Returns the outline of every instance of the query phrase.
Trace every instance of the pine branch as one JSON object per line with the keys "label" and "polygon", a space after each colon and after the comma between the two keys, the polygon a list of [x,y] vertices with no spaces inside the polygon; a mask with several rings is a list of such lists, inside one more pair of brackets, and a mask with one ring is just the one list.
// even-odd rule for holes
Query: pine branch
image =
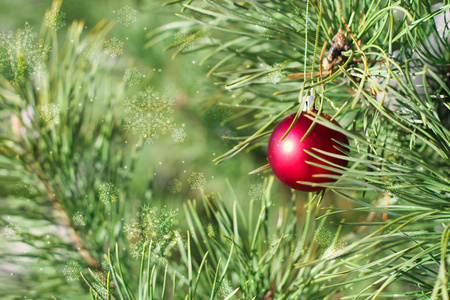
{"label": "pine branch", "polygon": [[[192,44],[192,50],[184,54],[204,53],[205,61],[217,58],[207,75],[211,75],[227,90],[241,90],[230,102],[242,112],[242,116],[250,114],[255,118],[251,122],[241,116],[241,128],[255,127],[254,131],[233,149],[218,158],[218,163],[227,160],[245,149],[264,147],[274,124],[287,113],[302,104],[310,89],[314,89],[317,96],[315,104],[340,122],[344,129],[313,113],[314,122],[336,130],[348,136],[352,142],[346,155],[331,154],[317,149],[308,153],[321,162],[310,165],[337,172],[340,176],[328,176],[339,183],[321,185],[357,205],[352,209],[336,209],[331,207],[322,217],[353,211],[367,213],[367,222],[341,222],[342,226],[356,226],[344,240],[353,242],[330,259],[348,267],[346,271],[340,272],[332,266],[325,273],[330,275],[317,277],[319,282],[343,280],[329,287],[355,286],[362,282],[367,283],[358,293],[345,298],[364,296],[370,299],[393,295],[385,290],[399,279],[420,287],[421,295],[438,296],[446,279],[445,275],[439,275],[433,270],[444,263],[433,258],[446,255],[445,228],[438,229],[440,220],[447,218],[450,142],[446,114],[448,107],[441,106],[450,98],[446,69],[449,44],[444,32],[448,32],[447,23],[441,19],[448,18],[448,3],[434,7],[430,1],[416,1],[394,4],[388,1],[348,1],[336,6],[335,1],[322,1],[323,8],[318,2],[311,2],[312,7],[301,23],[293,12],[303,11],[310,1],[255,1],[239,4],[225,1],[207,1],[208,6],[192,0],[183,5],[182,17],[189,20],[193,31],[210,30],[209,39],[201,42],[183,41]],[[349,167],[334,166],[328,161],[329,156],[349,160]],[[319,266],[330,261],[321,257],[313,262],[297,263],[297,267]],[[167,31],[162,28],[149,35],[150,43],[161,33]],[[411,228],[415,227],[423,229],[423,234],[415,234]],[[359,240],[353,239],[368,231],[366,237]],[[272,80],[271,74],[277,74],[277,80]],[[381,215],[381,221],[373,218]],[[350,279],[342,280],[348,274]],[[177,1],[169,4],[184,3]]]}
{"label": "pine branch", "polygon": [[[322,283],[316,286],[315,279],[324,270],[342,268],[331,261],[318,267],[293,268],[293,264],[300,262],[306,264],[314,258],[320,259],[321,255],[326,255],[323,247],[329,247],[332,252],[337,247],[338,237],[334,241],[321,240],[313,235],[315,226],[317,231],[324,230],[325,218],[317,225],[314,219],[317,203],[321,201],[321,196],[314,197],[308,205],[308,217],[302,222],[292,214],[292,207],[276,208],[278,213],[272,212],[271,187],[274,182],[272,178],[266,182],[262,198],[251,200],[248,214],[245,213],[237,198],[230,209],[218,195],[203,195],[202,204],[190,200],[185,207],[185,213],[190,228],[184,241],[178,238],[178,248],[180,252],[181,262],[169,258],[160,265],[161,253],[158,249],[161,245],[161,240],[150,240],[144,246],[141,255],[141,266],[138,276],[140,284],[136,292],[125,295],[123,291],[128,290],[127,284],[131,279],[116,271],[120,269],[120,260],[112,261],[110,253],[108,261],[112,275],[116,280],[121,299],[160,299],[158,295],[165,292],[167,285],[173,284],[172,299],[185,298],[189,299],[222,297],[229,298],[236,296],[240,298],[249,299],[264,297],[274,299],[297,299],[301,297],[307,299],[328,299],[342,287],[324,289]],[[175,278],[169,283],[167,275],[173,272]],[[275,229],[271,225],[274,221],[278,224]],[[88,281],[91,286],[95,277]],[[240,222],[245,218],[251,222]],[[252,220],[257,220],[256,224]]]}
{"label": "pine branch", "polygon": [[[117,98],[122,100],[124,88],[121,78],[115,78],[109,74],[108,57],[101,51],[111,25],[100,22],[89,34],[83,34],[84,22],[74,22],[67,32],[65,39],[61,44],[58,40],[59,33],[46,22],[42,25],[41,38],[37,43],[33,41],[34,33],[31,27],[18,32],[17,36],[2,35],[1,38],[8,42],[5,46],[7,51],[13,51],[9,47],[18,47],[9,58],[11,67],[4,72],[8,77],[0,79],[0,94],[2,98],[2,110],[9,113],[2,122],[2,159],[17,170],[18,176],[31,178],[39,194],[26,196],[47,209],[41,218],[34,221],[39,224],[51,219],[56,225],[64,227],[65,237],[60,237],[53,233],[45,238],[35,234],[22,233],[21,240],[34,248],[32,252],[24,256],[51,262],[55,270],[62,271],[68,280],[76,280],[85,265],[97,271],[101,265],[99,258],[110,239],[98,240],[97,235],[107,230],[111,240],[117,241],[117,230],[105,228],[104,218],[108,215],[102,201],[118,201],[117,209],[109,209],[111,222],[119,226],[123,211],[123,199],[107,198],[98,193],[102,183],[112,185],[111,181],[123,182],[118,187],[127,188],[126,174],[118,172],[121,163],[128,163],[132,171],[136,148],[123,147],[122,119],[118,118],[121,108],[116,105]],[[62,276],[57,276],[58,280],[47,284],[55,287],[50,289],[30,288],[25,291],[9,291],[23,295],[45,297],[62,289],[68,290],[70,295],[79,285],[67,286]],[[30,209],[30,205],[15,207],[6,202],[14,215],[24,215],[23,211]],[[107,162],[104,172],[93,171],[97,162]],[[51,10],[59,11],[61,1],[55,1]],[[36,276],[31,268],[28,273],[21,275],[25,278]],[[92,103],[95,96],[108,101]],[[32,283],[39,286],[40,282],[33,278]],[[83,228],[78,222],[87,223],[87,228]],[[116,151],[115,158],[112,154],[117,148],[122,151]],[[98,111],[108,112],[99,116]],[[128,158],[123,158],[125,150]],[[39,77],[35,74],[40,70]]]}
{"label": "pine branch", "polygon": [[86,263],[90,268],[97,269],[100,265],[99,261],[95,258],[92,255],[85,247],[85,243],[78,233],[74,229],[71,219],[68,215],[66,211],[61,205],[55,197],[56,194],[53,188],[50,186],[45,177],[39,169],[32,165],[31,168],[45,186],[46,196],[51,201],[61,220],[62,221],[60,225],[64,226],[67,230],[70,236],[74,249],[77,249],[79,254],[81,255]]}
{"label": "pine branch", "polygon": [[[173,56],[197,54],[204,56],[200,64],[221,88],[205,106],[204,111],[217,99],[238,111],[224,122],[251,132],[239,138],[237,146],[217,159],[217,163],[233,158],[240,152],[264,147],[275,123],[287,114],[302,109],[307,94],[314,89],[316,107],[338,120],[342,128],[313,111],[309,116],[314,122],[345,134],[351,142],[340,155],[316,149],[307,153],[317,161],[308,164],[338,173],[327,177],[340,181],[320,185],[329,191],[309,194],[302,218],[295,202],[296,193],[292,193],[292,203],[278,207],[274,206],[271,177],[264,185],[263,196],[252,200],[237,194],[230,188],[229,196],[203,194],[201,201],[187,201],[183,209],[189,231],[174,229],[176,211],[165,210],[158,214],[151,206],[142,206],[135,224],[123,226],[127,237],[120,233],[130,190],[126,174],[118,172],[125,160],[132,168],[137,148],[124,146],[122,131],[136,125],[123,120],[117,100],[124,98],[124,84],[112,76],[106,52],[96,57],[83,44],[102,52],[110,26],[100,22],[88,35],[82,34],[83,24],[76,21],[69,29],[65,40],[61,42],[55,28],[43,25],[40,42],[9,53],[5,76],[0,82],[2,117],[9,124],[1,130],[1,164],[6,166],[12,183],[22,176],[32,177],[40,194],[33,195],[34,205],[53,206],[68,229],[71,242],[55,237],[55,249],[46,245],[43,235],[24,233],[20,240],[40,251],[36,256],[56,264],[80,254],[91,269],[81,274],[93,299],[185,299],[206,298],[280,299],[385,298],[397,296],[421,298],[448,298],[447,249],[449,242],[448,215],[449,199],[450,132],[448,121],[450,91],[447,73],[449,44],[445,17],[450,6],[446,1],[439,9],[427,1],[393,2],[389,1],[330,1],[190,1],[167,2],[180,8],[183,21],[157,28],[148,34],[150,46],[173,36],[173,31],[184,30],[166,49],[174,52]],[[75,229],[73,218],[79,209],[86,209],[88,228]],[[30,75],[38,60],[49,69],[40,83]],[[343,206],[328,206],[324,195],[335,195]],[[27,213],[23,216],[38,219],[43,215],[54,223],[48,212]],[[344,159],[350,163],[345,167],[329,162],[330,157]],[[23,214],[22,207],[12,205],[7,210],[16,215]],[[109,100],[87,106],[94,95]],[[102,252],[115,246],[104,258],[105,263],[99,263]],[[1,35],[0,39],[13,45],[11,36]],[[95,170],[96,161],[106,165],[102,171]],[[235,98],[227,100],[224,91],[232,91]],[[116,207],[104,206],[102,202],[116,201]],[[109,191],[105,194],[98,193],[102,186]],[[39,290],[36,298],[49,293]],[[32,288],[33,280],[23,280]],[[54,8],[58,9],[61,2],[55,1]],[[136,264],[129,256],[140,258]],[[58,114],[51,112],[59,104]]]}

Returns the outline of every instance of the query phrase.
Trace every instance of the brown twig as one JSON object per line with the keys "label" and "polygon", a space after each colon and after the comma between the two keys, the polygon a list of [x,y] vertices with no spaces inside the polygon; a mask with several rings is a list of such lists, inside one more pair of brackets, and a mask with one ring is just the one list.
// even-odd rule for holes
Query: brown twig
{"label": "brown twig", "polygon": [[[304,74],[306,73],[300,72],[302,73],[297,73],[289,74],[288,77],[290,79],[302,79],[309,76],[317,76],[321,75],[320,72],[308,73]],[[325,72],[325,74],[329,73],[330,72]]]}
{"label": "brown twig", "polygon": [[[55,192],[54,190],[47,181],[43,173],[35,166],[31,167],[35,173],[41,181],[45,186],[48,199],[52,202],[53,206],[58,213],[62,221],[60,225],[65,227],[69,233],[72,244],[78,251],[78,252],[85,261],[90,268],[94,270],[99,270],[101,265],[97,259],[91,255],[91,253],[87,250],[84,242],[80,236],[75,230],[72,226],[71,221],[67,213],[62,206],[58,201],[55,196]],[[111,300],[117,300],[112,294],[111,296]],[[112,288],[113,287],[113,283],[111,283]]]}
{"label": "brown twig", "polygon": [[90,254],[86,249],[84,242],[79,235],[72,226],[71,221],[67,213],[62,206],[58,201],[55,196],[55,192],[54,190],[47,181],[44,175],[38,168],[34,166],[33,170],[38,176],[41,181],[45,186],[47,196],[52,203],[54,208],[56,209],[62,221],[59,225],[66,227],[70,236],[73,246],[75,247],[86,262],[88,266],[96,270],[100,265],[99,261]]}

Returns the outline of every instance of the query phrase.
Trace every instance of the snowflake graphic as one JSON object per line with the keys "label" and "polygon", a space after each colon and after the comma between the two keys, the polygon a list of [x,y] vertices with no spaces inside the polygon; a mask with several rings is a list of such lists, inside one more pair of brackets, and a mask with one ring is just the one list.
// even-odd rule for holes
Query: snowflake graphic
{"label": "snowflake graphic", "polygon": [[32,69],[32,71],[30,75],[31,78],[37,87],[41,87],[43,82],[47,75],[46,65],[40,62],[38,62]]}
{"label": "snowflake graphic", "polygon": [[264,242],[270,247],[268,248],[272,248],[276,246],[279,242],[281,238],[275,234],[272,234],[268,236],[266,241]]}
{"label": "snowflake graphic", "polygon": [[233,147],[237,144],[236,135],[237,137],[236,132],[228,129],[226,129],[221,137],[223,145],[227,146],[228,147]]}
{"label": "snowflake graphic", "polygon": [[117,11],[117,21],[121,24],[127,27],[131,25],[137,21],[137,10],[127,5],[128,6],[126,6],[122,8]]}
{"label": "snowflake graphic", "polygon": [[180,192],[182,187],[182,182],[179,180],[175,178],[171,180],[168,183],[167,189],[168,189],[170,193],[175,194]]}
{"label": "snowflake graphic", "polygon": [[89,62],[91,63],[95,61],[98,57],[101,51],[100,50],[100,46],[93,45],[91,44],[89,45],[85,43],[81,43],[77,50],[78,53],[81,54],[81,58],[84,59],[85,62]]}
{"label": "snowflake graphic", "polygon": [[192,50],[194,43],[197,38],[195,35],[185,31],[179,31],[175,36],[175,45],[176,43],[178,49],[182,52],[186,52],[190,50]]}
{"label": "snowflake graphic", "polygon": [[203,173],[199,172],[192,172],[190,176],[188,178],[188,182],[193,190],[199,190],[203,188],[206,183],[206,179]]}
{"label": "snowflake graphic", "polygon": [[119,191],[118,188],[116,188],[114,184],[110,183],[104,183],[99,187],[98,191],[100,200],[105,204],[117,202],[116,201],[119,195]]}
{"label": "snowflake graphic", "polygon": [[281,64],[278,63],[274,65],[267,71],[266,78],[273,84],[275,84],[281,81],[284,77],[283,71],[285,70],[285,67]]}
{"label": "snowflake graphic", "polygon": [[300,8],[296,7],[292,13],[289,13],[290,20],[291,20],[290,24],[297,30],[301,30],[305,25],[305,20],[309,17],[306,15],[306,11]]}
{"label": "snowflake graphic", "polygon": [[230,281],[225,278],[220,281],[216,287],[216,291],[219,296],[220,297],[224,298],[228,296],[233,290],[231,286],[231,285]]}
{"label": "snowflake graphic", "polygon": [[331,231],[323,227],[321,229],[316,232],[314,236],[314,240],[317,244],[321,246],[322,252],[327,251],[332,245],[333,247],[333,242],[335,237]]}
{"label": "snowflake graphic", "polygon": [[138,92],[138,94],[126,99],[124,103],[126,115],[124,130],[133,134],[139,134],[139,136],[147,142],[152,142],[159,138],[159,133],[164,135],[168,132],[173,132],[175,128],[173,122],[173,118],[171,114],[173,113],[174,102],[173,98],[166,96],[162,96],[151,88],[146,88],[145,91]]}
{"label": "snowflake graphic", "polygon": [[104,45],[105,53],[108,55],[112,58],[115,58],[123,53],[123,42],[114,37],[105,42],[105,47]]}
{"label": "snowflake graphic", "polygon": [[343,249],[346,245],[346,243],[343,239],[339,239],[336,243],[333,242],[324,252],[322,256],[323,259],[325,259],[329,260],[334,259],[339,256],[343,253]]}
{"label": "snowflake graphic", "polygon": [[110,268],[111,268],[108,262],[106,261],[102,261],[102,262],[99,269],[100,272],[106,275],[110,272]]}
{"label": "snowflake graphic", "polygon": [[142,206],[141,205],[141,209],[140,213],[137,213],[138,216],[147,216],[151,215],[152,216],[156,216],[156,215],[158,208],[156,206],[150,207],[150,206],[146,204]]}
{"label": "snowflake graphic", "polygon": [[174,141],[174,142],[179,143],[184,142],[186,135],[186,133],[184,129],[182,128],[174,128],[172,131],[172,137]]}
{"label": "snowflake graphic", "polygon": [[268,39],[272,37],[276,32],[272,29],[269,27],[273,27],[274,19],[266,16],[263,16],[261,20],[262,22],[262,24],[261,25],[257,25],[255,26],[256,28],[264,38]]}
{"label": "snowflake graphic", "polygon": [[293,253],[293,258],[297,258],[304,252],[304,248],[301,246],[303,245],[301,241],[302,240],[299,240],[296,245]]}
{"label": "snowflake graphic", "polygon": [[8,239],[15,240],[16,240],[20,239],[21,231],[20,227],[16,224],[14,223],[10,223],[3,229],[4,233]]}
{"label": "snowflake graphic", "polygon": [[78,226],[85,226],[86,222],[86,216],[82,213],[79,211],[78,211],[73,215],[72,219],[73,223]]}
{"label": "snowflake graphic", "polygon": [[139,225],[139,223],[136,219],[132,218],[129,223],[125,223],[124,228],[124,230],[127,234],[127,239],[129,240],[137,238],[139,238],[140,232],[141,234],[141,229]]}
{"label": "snowflake graphic", "polygon": [[103,299],[107,299],[108,297],[108,289],[104,286],[100,284],[96,283],[93,284],[96,294],[97,294],[103,298]]}
{"label": "snowflake graphic", "polygon": [[109,271],[110,273],[110,268],[109,264],[105,261],[102,261],[100,265],[95,268],[94,272],[91,273],[92,276],[94,276],[96,280],[102,283],[103,284],[98,284],[98,286],[96,286],[97,291],[100,292],[101,290],[101,288],[97,288],[97,287],[101,287],[105,288],[107,284],[107,279]]}
{"label": "snowflake graphic", "polygon": [[211,223],[209,223],[204,227],[204,231],[208,236],[213,238],[217,236],[218,235],[218,231],[217,226]]}
{"label": "snowflake graphic", "polygon": [[[5,51],[0,51],[0,72],[5,73],[9,65],[9,57],[7,52]],[[1,35],[0,33],[0,37],[1,39]],[[2,49],[0,48],[0,50],[4,50]]]}
{"label": "snowflake graphic", "polygon": [[15,187],[15,194],[24,198],[29,198],[31,197],[32,185],[28,182],[24,181],[20,181],[22,182],[17,183]]}
{"label": "snowflake graphic", "polygon": [[250,187],[248,194],[250,197],[250,199],[256,200],[260,200],[263,198],[264,186],[262,183],[257,183],[259,184],[252,184]]}
{"label": "snowflake graphic", "polygon": [[46,13],[45,16],[45,22],[47,26],[53,29],[57,30],[63,28],[65,25],[66,20],[65,13],[58,10],[54,8]]}
{"label": "snowflake graphic", "polygon": [[136,259],[139,259],[141,257],[142,253],[142,245],[140,240],[136,243],[134,243],[130,244],[130,248],[131,256]]}
{"label": "snowflake graphic", "polygon": [[129,87],[139,85],[141,81],[145,76],[144,74],[140,73],[138,69],[134,67],[132,68],[127,68],[125,71],[125,73],[123,79]]}
{"label": "snowflake graphic", "polygon": [[33,28],[26,24],[24,28],[18,29],[15,33],[11,31],[0,33],[0,70],[6,78],[14,83],[26,79],[26,74],[30,73],[37,63],[45,60],[50,49],[51,48],[40,39],[36,44],[37,33],[33,31]]}
{"label": "snowflake graphic", "polygon": [[213,114],[215,119],[219,120],[223,120],[231,116],[232,115],[232,111],[229,105],[221,103],[215,103],[211,108],[212,114]]}
{"label": "snowflake graphic", "polygon": [[74,281],[79,280],[80,274],[82,271],[83,273],[83,268],[78,262],[74,261],[69,261],[65,266],[62,271],[64,275],[68,281]]}
{"label": "snowflake graphic", "polygon": [[177,33],[175,37],[175,44],[180,51],[181,52],[188,52],[188,51],[193,49],[195,45],[199,43],[204,39],[208,37],[209,33],[203,29],[192,33],[184,30]]}
{"label": "snowflake graphic", "polygon": [[[136,258],[141,257],[143,253],[148,254],[148,247],[151,241],[152,245],[151,254],[152,260],[162,263],[167,263],[167,257],[172,256],[172,251],[176,249],[175,246],[183,244],[181,236],[181,229],[175,228],[175,226],[179,224],[177,218],[178,210],[168,209],[164,206],[158,215],[158,208],[144,205],[137,214],[139,218],[137,220],[133,218],[124,227],[128,239],[133,241],[130,245],[132,256]],[[148,246],[144,249],[145,244]]]}
{"label": "snowflake graphic", "polygon": [[107,299],[108,297],[108,292],[106,287],[97,283],[93,283],[93,286],[97,294],[103,298],[103,299]]}
{"label": "snowflake graphic", "polygon": [[60,109],[58,104],[54,104],[52,103],[50,104],[45,104],[41,107],[40,111],[40,115],[44,122],[50,125],[51,124],[59,124],[60,118],[59,113],[60,115]]}

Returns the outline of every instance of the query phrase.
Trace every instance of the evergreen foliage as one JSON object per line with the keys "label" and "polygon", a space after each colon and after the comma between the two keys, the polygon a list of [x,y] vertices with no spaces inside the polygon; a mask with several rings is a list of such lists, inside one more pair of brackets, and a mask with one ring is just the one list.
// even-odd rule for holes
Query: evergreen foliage
{"label": "evergreen foliage", "polygon": [[[281,1],[177,0],[164,3],[171,6],[183,20],[164,25],[149,32],[147,46],[151,47],[169,39],[174,42],[166,48],[174,55],[196,55],[203,58],[199,64],[217,85],[206,106],[220,96],[220,104],[239,109],[223,123],[238,123],[243,133],[234,147],[214,161],[225,164],[241,158],[242,151],[263,152],[272,129],[286,114],[303,111],[307,95],[313,94],[317,113],[311,112],[315,122],[342,132],[351,140],[347,155],[336,155],[349,161],[348,167],[335,166],[327,167],[340,174],[338,182],[324,185],[327,191],[309,194],[306,204],[299,204],[299,192],[291,191],[291,203],[280,205],[274,201],[273,176],[266,177],[262,194],[250,198],[237,195],[229,181],[227,195],[202,193],[201,201],[186,200],[181,215],[187,224],[187,230],[177,228],[176,211],[169,208],[155,209],[145,198],[134,222],[124,224],[123,219],[129,211],[126,200],[131,193],[130,178],[148,136],[144,134],[127,144],[124,131],[133,124],[122,113],[126,82],[113,76],[109,56],[120,53],[120,45],[111,46],[106,36],[112,25],[101,22],[87,33],[83,33],[83,22],[76,21],[68,26],[65,41],[58,41],[59,22],[44,22],[38,41],[30,28],[0,36],[2,73],[0,80],[1,134],[1,224],[8,239],[0,256],[0,263],[38,261],[53,267],[52,272],[39,273],[32,269],[21,278],[2,278],[0,296],[15,300],[26,285],[28,298],[84,299],[88,293],[95,299],[449,299],[448,267],[450,180],[450,2],[437,3],[428,0],[392,1],[285,0]],[[20,216],[23,223],[40,224],[41,228],[22,232],[16,223],[2,216]],[[327,194],[337,195],[340,202],[352,205],[329,206],[324,199]],[[15,243],[26,243],[30,254],[13,251]],[[328,154],[315,148],[310,154],[325,162]],[[81,272],[85,286],[66,282]],[[342,129],[319,115],[324,111],[341,124]],[[55,1],[47,14],[58,12],[61,2]],[[250,173],[271,173],[267,164]],[[59,273],[61,261],[65,261],[64,278]],[[59,234],[48,230],[53,226],[60,229]],[[299,210],[307,211],[301,218]]]}

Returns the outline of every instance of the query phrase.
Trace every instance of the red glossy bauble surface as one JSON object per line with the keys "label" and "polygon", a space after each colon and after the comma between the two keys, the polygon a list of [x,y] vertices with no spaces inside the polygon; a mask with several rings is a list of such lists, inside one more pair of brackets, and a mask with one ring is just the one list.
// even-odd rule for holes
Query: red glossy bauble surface
{"label": "red glossy bauble surface", "polygon": [[[342,166],[347,166],[347,160],[337,158],[314,151],[313,148],[335,154],[344,155],[340,149],[346,149],[335,141],[348,145],[348,140],[346,136],[341,133],[316,123],[311,131],[305,139],[300,141],[309,128],[313,121],[306,116],[307,112],[302,112],[295,124],[286,137],[280,143],[280,140],[289,128],[296,114],[291,114],[279,123],[275,128],[269,140],[268,147],[268,157],[270,165],[274,173],[279,180],[288,186],[294,189],[307,192],[312,192],[324,189],[324,187],[316,186],[313,184],[328,183],[336,181],[335,179],[317,176],[332,175],[339,175],[338,173],[316,166],[309,164],[311,162],[327,166],[332,166],[323,161],[308,154],[305,150],[309,151],[330,162]],[[310,185],[297,183],[297,181],[309,182],[314,183]],[[320,115],[325,118],[330,119],[329,115],[324,114]],[[333,123],[339,125],[335,120]]]}

